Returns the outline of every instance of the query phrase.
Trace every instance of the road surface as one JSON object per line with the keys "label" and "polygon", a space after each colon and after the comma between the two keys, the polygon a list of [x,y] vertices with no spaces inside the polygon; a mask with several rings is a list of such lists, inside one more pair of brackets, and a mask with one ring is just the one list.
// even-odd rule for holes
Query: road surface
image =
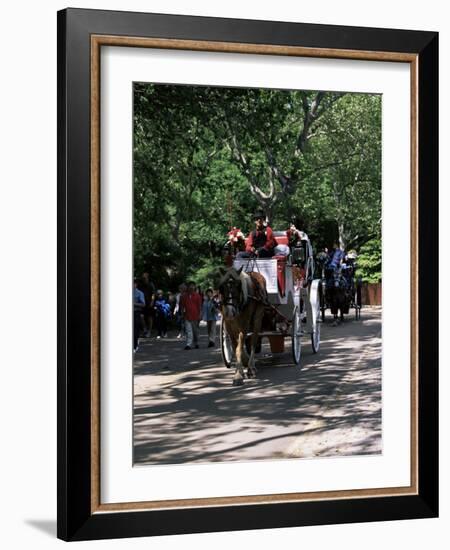
{"label": "road surface", "polygon": [[382,450],[381,427],[381,307],[363,308],[361,320],[348,319],[334,328],[329,320],[322,324],[321,345],[318,355],[313,353],[307,337],[303,337],[301,368],[292,365],[290,341],[286,340],[286,352],[272,356],[266,343],[257,362],[258,374],[256,379],[246,380],[244,386],[232,387],[233,371],[223,366],[219,347],[208,349],[205,328],[201,328],[200,349],[185,351],[181,342],[171,333],[167,339],[142,339],[134,363],[134,464],[165,464],[288,458],[298,458],[379,454]]}

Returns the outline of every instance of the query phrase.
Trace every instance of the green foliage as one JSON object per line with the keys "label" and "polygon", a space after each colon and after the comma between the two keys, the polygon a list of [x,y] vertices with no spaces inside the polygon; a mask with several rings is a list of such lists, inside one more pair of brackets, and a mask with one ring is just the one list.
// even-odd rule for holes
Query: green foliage
{"label": "green foliage", "polygon": [[357,270],[356,275],[362,278],[363,282],[372,283],[377,283],[381,281],[382,277],[382,258],[381,241],[378,237],[369,241],[361,247],[357,262]]}
{"label": "green foliage", "polygon": [[219,278],[217,271],[218,262],[216,258],[205,258],[201,267],[197,268],[193,265],[190,272],[189,271],[188,279],[193,279],[201,288],[204,291],[209,288],[216,288],[217,283]]}
{"label": "green foliage", "polygon": [[381,96],[375,95],[304,91],[227,88],[136,83],[134,87],[134,267],[136,275],[148,270],[160,287],[174,289],[181,281],[192,278],[205,287],[212,282],[211,270],[221,263],[220,253],[230,227],[238,226],[246,233],[252,228],[251,214],[258,207],[264,208],[274,229],[286,229],[292,216],[301,219],[302,229],[307,231],[315,247],[329,246],[339,237],[345,246],[358,249],[361,245],[379,235],[381,208]]}

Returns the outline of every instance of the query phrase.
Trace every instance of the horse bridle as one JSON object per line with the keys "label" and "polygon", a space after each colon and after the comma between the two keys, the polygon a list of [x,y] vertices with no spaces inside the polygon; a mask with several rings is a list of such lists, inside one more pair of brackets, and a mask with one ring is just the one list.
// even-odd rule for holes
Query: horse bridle
{"label": "horse bridle", "polygon": [[243,293],[241,288],[238,298],[237,303],[235,303],[235,297],[232,289],[235,285],[234,284],[234,280],[230,277],[224,284],[223,282],[223,287],[227,287],[228,292],[224,296],[225,300],[221,302],[221,306],[231,306],[235,308],[238,314],[243,306]]}

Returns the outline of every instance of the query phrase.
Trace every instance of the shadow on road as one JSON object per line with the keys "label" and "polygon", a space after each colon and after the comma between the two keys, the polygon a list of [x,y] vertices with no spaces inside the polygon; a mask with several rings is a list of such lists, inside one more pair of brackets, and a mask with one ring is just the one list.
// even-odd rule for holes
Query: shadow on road
{"label": "shadow on road", "polygon": [[265,344],[258,364],[258,377],[237,388],[231,385],[232,371],[223,367],[219,349],[206,349],[206,336],[201,337],[200,343],[203,349],[184,351],[181,342],[173,338],[146,341],[136,356],[134,370],[135,378],[134,429],[135,442],[134,453],[135,464],[167,464],[272,458],[373,454],[381,452],[381,350],[380,325],[381,311],[367,313],[363,322],[349,321],[338,327],[322,324],[322,342],[319,354],[314,355],[309,344],[303,347],[302,368],[293,366],[289,342],[285,353],[264,358],[269,349]]}

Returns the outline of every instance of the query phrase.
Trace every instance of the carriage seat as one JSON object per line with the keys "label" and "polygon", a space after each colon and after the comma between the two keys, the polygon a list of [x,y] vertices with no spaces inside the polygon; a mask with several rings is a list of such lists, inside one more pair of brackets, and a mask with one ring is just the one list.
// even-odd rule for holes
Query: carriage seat
{"label": "carriage seat", "polygon": [[[278,288],[281,296],[284,297],[286,290],[286,277],[285,275],[286,271],[287,255],[283,255],[275,255],[271,258],[266,258],[278,261],[277,262],[277,276]],[[285,231],[281,232],[279,231],[274,232],[274,236],[278,245],[288,245],[288,238]],[[245,238],[245,245],[247,246],[248,242],[248,238]]]}
{"label": "carriage seat", "polygon": [[[278,245],[289,245],[289,243],[287,235],[285,231],[282,232],[278,231],[274,232],[274,236],[276,241]],[[272,257],[275,259],[284,258],[286,257],[283,255],[277,255]],[[247,247],[248,243],[248,237],[246,237],[245,240],[245,247]],[[281,235],[279,234],[282,233]]]}
{"label": "carriage seat", "polygon": [[286,236],[286,232],[283,232],[283,235],[276,235],[275,238],[278,244],[282,244],[287,245],[289,244],[287,234]]}
{"label": "carriage seat", "polygon": [[[277,279],[279,291],[281,296],[284,297],[286,292],[286,273],[287,255],[280,254],[278,255],[274,255],[273,259],[277,261]],[[282,245],[289,246],[289,242],[288,237],[285,231],[282,232],[278,231],[273,233],[278,245]]]}

